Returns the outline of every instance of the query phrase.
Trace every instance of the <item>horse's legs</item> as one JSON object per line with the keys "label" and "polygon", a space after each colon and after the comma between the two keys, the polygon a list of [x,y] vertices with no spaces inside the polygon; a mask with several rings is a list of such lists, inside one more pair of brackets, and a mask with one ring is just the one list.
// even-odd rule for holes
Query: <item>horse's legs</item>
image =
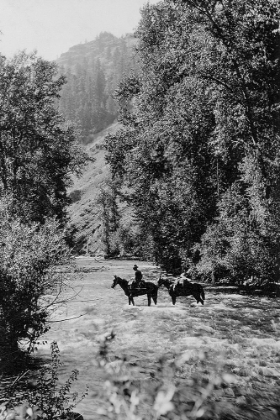
{"label": "horse's legs", "polygon": [[197,305],[200,301],[202,304],[203,305],[204,305],[204,301],[203,300],[200,296],[200,293],[193,295],[197,301]]}
{"label": "horse's legs", "polygon": [[155,305],[157,305],[157,295],[153,295],[155,296],[152,296],[153,302],[154,300]]}
{"label": "horse's legs", "polygon": [[177,296],[173,295],[171,296],[173,305],[177,304],[176,303],[176,297]]}
{"label": "horse's legs", "polygon": [[197,305],[200,301],[200,295],[196,293],[194,293],[193,296],[196,300],[197,301]]}
{"label": "horse's legs", "polygon": [[151,306],[151,295],[148,294],[147,296],[148,298],[148,306]]}
{"label": "horse's legs", "polygon": [[132,302],[133,307],[134,305],[134,301],[133,296],[129,296],[129,306]]}

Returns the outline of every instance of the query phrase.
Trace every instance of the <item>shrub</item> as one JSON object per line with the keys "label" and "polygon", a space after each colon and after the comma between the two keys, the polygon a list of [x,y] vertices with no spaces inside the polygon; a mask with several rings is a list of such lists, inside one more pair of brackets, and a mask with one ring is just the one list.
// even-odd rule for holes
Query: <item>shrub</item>
{"label": "shrub", "polygon": [[[62,364],[60,360],[60,352],[56,342],[53,342],[51,346],[51,363],[40,369],[36,383],[30,390],[21,382],[17,382],[7,389],[4,398],[6,401],[0,408],[0,420],[11,420],[15,419],[22,420],[27,419],[31,420],[43,417],[45,420],[64,419],[70,418],[73,414],[73,410],[80,401],[86,397],[87,389],[79,399],[77,393],[70,394],[70,390],[73,383],[77,380],[79,372],[77,370],[73,370],[68,379],[64,384],[59,386],[58,371]],[[82,415],[76,418],[82,420]]]}
{"label": "shrub", "polygon": [[[61,264],[70,263],[70,253],[64,239],[64,234],[56,220],[47,220],[44,225],[33,223],[27,225],[22,223],[17,219],[12,220],[3,211],[0,220],[0,232],[2,243],[0,250],[0,328],[2,340],[0,345],[2,364],[10,359],[12,354],[16,355],[23,344],[25,349],[32,351],[34,343],[40,335],[48,330],[47,321],[50,309],[61,292],[65,281],[65,273],[59,271],[56,267]],[[54,294],[51,302],[47,299],[46,294]]]}
{"label": "shrub", "polygon": [[141,380],[140,367],[130,365],[129,361],[124,358],[118,358],[113,360],[109,352],[110,343],[115,337],[114,333],[105,333],[101,338],[99,354],[97,358],[98,365],[106,372],[106,379],[100,391],[101,395],[105,401],[98,413],[108,419],[115,420],[152,420],[161,418],[174,419],[222,419],[225,414],[229,420],[233,407],[230,402],[226,402],[221,398],[226,387],[233,394],[232,386],[236,381],[235,376],[226,372],[222,364],[218,364],[211,372],[206,372],[205,367],[207,360],[207,354],[201,351],[195,356],[190,356],[190,352],[186,351],[185,353],[170,358],[164,357],[158,361],[156,371],[148,378]]}
{"label": "shrub", "polygon": [[71,203],[75,203],[81,200],[82,194],[80,190],[79,190],[76,189],[72,191],[69,195],[69,197],[71,201]]}

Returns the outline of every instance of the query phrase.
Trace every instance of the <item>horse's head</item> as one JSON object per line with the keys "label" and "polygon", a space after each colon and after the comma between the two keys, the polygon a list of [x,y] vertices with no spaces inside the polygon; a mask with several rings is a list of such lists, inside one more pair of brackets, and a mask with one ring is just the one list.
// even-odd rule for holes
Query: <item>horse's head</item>
{"label": "horse's head", "polygon": [[115,275],[114,278],[113,282],[111,286],[111,288],[114,288],[118,283],[119,278]]}
{"label": "horse's head", "polygon": [[157,284],[158,284],[158,287],[162,287],[160,286],[164,285],[165,282],[163,278],[160,277]]}

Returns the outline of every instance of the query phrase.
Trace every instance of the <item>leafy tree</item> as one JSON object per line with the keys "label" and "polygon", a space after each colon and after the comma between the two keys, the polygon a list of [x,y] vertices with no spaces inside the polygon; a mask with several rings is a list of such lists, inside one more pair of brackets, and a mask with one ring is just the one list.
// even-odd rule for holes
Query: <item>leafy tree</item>
{"label": "leafy tree", "polygon": [[[252,276],[260,256],[270,262],[258,267],[256,276],[275,278],[279,265],[276,258],[279,243],[277,226],[279,210],[279,82],[279,32],[280,2],[272,0],[221,1],[215,0],[179,0],[162,2],[153,6],[147,5],[142,12],[142,18],[137,31],[139,42],[137,49],[141,69],[138,75],[129,77],[120,84],[117,94],[121,110],[120,117],[123,127],[118,133],[107,137],[107,159],[111,166],[115,180],[124,182],[122,190],[128,189],[127,195],[146,234],[151,234],[154,242],[154,252],[157,260],[170,270],[179,270],[190,260],[196,262],[210,253],[216,262],[221,255],[232,275]],[[236,246],[246,242],[249,258],[246,273],[242,271],[244,248]],[[218,239],[215,254],[208,248]],[[239,204],[235,206],[227,197],[236,198]],[[235,196],[231,191],[239,191]]]}
{"label": "leafy tree", "polygon": [[[272,1],[242,2],[237,0],[232,2],[186,2],[206,17],[207,29],[217,44],[214,60],[209,57],[206,69],[201,66],[200,73],[203,78],[214,82],[219,90],[215,110],[216,126],[210,142],[221,169],[226,161],[236,178],[229,177],[228,171],[220,174],[222,181],[220,191],[221,195],[217,203],[219,216],[217,222],[213,222],[206,235],[227,230],[222,238],[227,244],[222,250],[224,264],[229,270],[232,277],[242,279],[256,277],[262,280],[274,279],[279,276],[278,246],[279,240],[278,216],[279,212],[278,196],[279,192],[279,112],[278,108],[280,88],[279,81],[279,60],[277,51],[280,43],[279,28],[280,3]],[[236,196],[231,191],[240,191]],[[223,181],[226,177],[227,183]]]}
{"label": "leafy tree", "polygon": [[80,150],[75,141],[75,133],[72,127],[65,124],[57,109],[57,102],[60,90],[65,82],[65,77],[58,77],[55,64],[43,60],[35,55],[20,54],[9,60],[2,57],[0,67],[0,198],[9,195],[12,199],[12,211],[26,221],[34,221],[43,222],[45,217],[56,217],[64,224],[66,219],[66,207],[69,202],[67,189],[71,181],[71,173],[79,172],[85,160],[85,156]]}
{"label": "leafy tree", "polygon": [[70,250],[66,243],[67,206],[69,202],[67,190],[71,182],[71,174],[80,172],[87,158],[75,141],[75,132],[71,126],[66,124],[57,109],[60,90],[66,79],[58,76],[55,64],[43,60],[35,55],[22,53],[9,60],[1,57],[0,70],[0,232],[2,244],[0,251],[0,326],[2,339],[0,346],[2,362],[7,360],[12,353],[16,354],[22,341],[26,341],[27,347],[31,351],[37,338],[48,329],[46,324],[52,302],[48,302],[46,295],[55,292],[56,297],[60,292],[63,282],[63,275],[56,271],[56,266],[70,261]]}

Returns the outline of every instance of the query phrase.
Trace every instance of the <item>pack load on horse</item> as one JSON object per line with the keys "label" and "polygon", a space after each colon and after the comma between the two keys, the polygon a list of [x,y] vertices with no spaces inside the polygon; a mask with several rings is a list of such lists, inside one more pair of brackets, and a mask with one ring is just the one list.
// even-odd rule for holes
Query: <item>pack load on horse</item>
{"label": "pack load on horse", "polygon": [[197,303],[204,305],[205,295],[203,287],[199,283],[194,283],[188,278],[184,275],[182,275],[174,281],[174,279],[164,278],[160,278],[158,281],[158,287],[164,286],[167,288],[168,292],[171,297],[173,305],[175,305],[177,296],[192,296],[196,299]]}
{"label": "pack load on horse", "polygon": [[144,282],[145,287],[139,287],[135,288],[130,285],[128,280],[120,278],[121,277],[114,276],[114,279],[112,284],[111,287],[114,288],[118,285],[122,288],[126,296],[128,296],[128,302],[130,306],[131,302],[134,306],[134,297],[143,295],[147,295],[148,301],[148,306],[152,305],[151,304],[151,299],[153,300],[156,305],[157,303],[158,286],[157,285],[151,282]]}
{"label": "pack load on horse", "polygon": [[183,272],[178,278],[177,277],[173,283],[173,287],[172,285],[173,290],[174,290],[180,286],[184,288],[191,287],[193,284],[190,278],[188,278]]}

